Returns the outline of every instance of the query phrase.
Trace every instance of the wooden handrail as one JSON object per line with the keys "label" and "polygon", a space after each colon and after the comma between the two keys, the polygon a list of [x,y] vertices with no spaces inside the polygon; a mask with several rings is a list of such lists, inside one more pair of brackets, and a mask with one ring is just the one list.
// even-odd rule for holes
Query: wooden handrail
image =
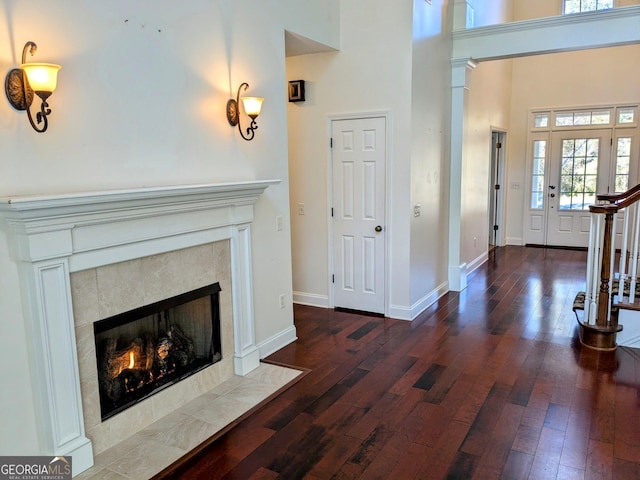
{"label": "wooden handrail", "polygon": [[640,184],[638,184],[633,187],[622,193],[614,194],[599,194],[595,196],[598,201],[605,201],[611,203],[616,203],[620,200],[628,197],[640,191]]}
{"label": "wooden handrail", "polygon": [[627,192],[635,189],[634,192],[627,196],[621,197],[613,203],[606,204],[602,204],[590,205],[589,208],[590,212],[595,213],[614,213],[631,205],[636,202],[640,201],[640,188],[635,188],[640,186],[640,184]]}

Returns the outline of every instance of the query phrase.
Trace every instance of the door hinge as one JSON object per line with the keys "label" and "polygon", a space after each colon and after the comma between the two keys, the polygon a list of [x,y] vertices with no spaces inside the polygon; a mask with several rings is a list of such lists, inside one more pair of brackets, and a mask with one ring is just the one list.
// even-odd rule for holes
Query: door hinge
{"label": "door hinge", "polygon": [[335,283],[335,276],[336,275],[332,274],[332,283]]}
{"label": "door hinge", "polygon": [[613,143],[613,139],[611,137],[610,141],[610,145],[611,147]]}
{"label": "door hinge", "polygon": [[335,216],[334,215],[334,210],[332,206],[331,211],[331,217]]}
{"label": "door hinge", "polygon": [[498,231],[499,228],[498,225],[494,225],[493,228],[494,231]]}
{"label": "door hinge", "polygon": [[494,188],[496,190],[500,190],[500,185],[498,184],[496,184]]}
{"label": "door hinge", "polygon": [[497,142],[496,144],[496,148],[498,149],[502,148],[501,142]]}
{"label": "door hinge", "polygon": [[333,148],[333,138],[330,138],[330,148]]}

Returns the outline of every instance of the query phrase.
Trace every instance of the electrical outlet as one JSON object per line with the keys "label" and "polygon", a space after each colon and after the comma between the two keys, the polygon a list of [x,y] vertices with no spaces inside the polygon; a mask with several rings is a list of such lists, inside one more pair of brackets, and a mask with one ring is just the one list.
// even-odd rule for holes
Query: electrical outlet
{"label": "electrical outlet", "polygon": [[285,295],[283,294],[282,293],[279,297],[279,303],[280,309],[284,309],[285,307]]}
{"label": "electrical outlet", "polygon": [[276,231],[282,231],[283,229],[283,221],[282,216],[278,215],[277,217],[276,215]]}
{"label": "electrical outlet", "polygon": [[521,188],[521,184],[518,182],[511,182],[511,189],[519,189]]}
{"label": "electrical outlet", "polygon": [[414,204],[413,214],[414,212],[414,217],[419,217],[421,214],[421,206],[420,204],[416,204],[415,206]]}
{"label": "electrical outlet", "polygon": [[298,203],[298,215],[305,215],[305,207],[304,203]]}

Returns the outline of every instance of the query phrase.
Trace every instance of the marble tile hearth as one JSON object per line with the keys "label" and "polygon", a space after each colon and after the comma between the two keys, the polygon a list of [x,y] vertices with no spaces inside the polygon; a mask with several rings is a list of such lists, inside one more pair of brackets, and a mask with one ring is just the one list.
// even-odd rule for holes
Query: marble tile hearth
{"label": "marble tile hearth", "polygon": [[150,478],[220,431],[253,408],[257,406],[301,375],[303,371],[261,362],[257,369],[243,377],[235,376],[140,431],[127,439],[97,455],[94,466],[74,478],[82,480],[140,480]]}

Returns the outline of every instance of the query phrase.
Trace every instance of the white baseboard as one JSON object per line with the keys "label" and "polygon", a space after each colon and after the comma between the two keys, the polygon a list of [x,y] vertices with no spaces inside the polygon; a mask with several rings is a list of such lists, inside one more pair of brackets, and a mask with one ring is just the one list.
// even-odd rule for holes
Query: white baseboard
{"label": "white baseboard", "polygon": [[488,252],[485,252],[479,256],[478,257],[467,264],[467,276],[471,273],[478,268],[488,260]]}
{"label": "white baseboard", "polygon": [[448,282],[444,282],[431,292],[424,296],[410,307],[399,306],[395,305],[390,306],[389,317],[396,319],[411,321],[436,302],[441,297],[449,291]]}
{"label": "white baseboard", "polygon": [[299,304],[320,307],[325,308],[329,308],[329,301],[328,296],[294,291],[293,294],[293,302]]}
{"label": "white baseboard", "polygon": [[524,243],[523,238],[519,237],[506,237],[506,245],[511,245],[520,246],[524,245]]}
{"label": "white baseboard", "polygon": [[616,335],[616,342],[618,346],[622,346],[634,348],[640,348],[640,312],[620,308],[619,313],[618,323],[623,325],[623,330]]}
{"label": "white baseboard", "polygon": [[297,335],[295,326],[291,326],[257,345],[259,352],[259,356],[261,359],[266,357],[279,350],[289,344],[297,340]]}

